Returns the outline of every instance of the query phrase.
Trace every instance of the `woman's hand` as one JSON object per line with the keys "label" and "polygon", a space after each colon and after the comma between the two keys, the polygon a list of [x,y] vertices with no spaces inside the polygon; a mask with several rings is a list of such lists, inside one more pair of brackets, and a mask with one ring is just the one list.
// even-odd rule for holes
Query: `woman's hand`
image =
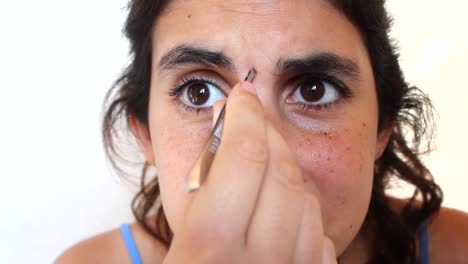
{"label": "woman's hand", "polygon": [[254,91],[254,87],[249,82],[242,82],[233,89],[227,101],[222,140],[206,181],[195,193],[187,212],[183,229],[174,234],[174,238],[165,260],[166,264],[179,263],[337,263],[333,243],[324,235],[319,202],[313,194],[305,191],[303,175],[285,141],[280,134],[264,116],[263,108]]}

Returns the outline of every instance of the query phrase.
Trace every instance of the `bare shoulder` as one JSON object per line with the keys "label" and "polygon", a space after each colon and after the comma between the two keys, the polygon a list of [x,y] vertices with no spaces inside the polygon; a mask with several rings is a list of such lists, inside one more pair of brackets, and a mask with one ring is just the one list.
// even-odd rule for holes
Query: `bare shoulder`
{"label": "bare shoulder", "polygon": [[430,219],[429,236],[431,263],[465,263],[468,258],[468,213],[453,209],[447,208],[441,208],[439,212]]}
{"label": "bare shoulder", "polygon": [[[106,263],[127,264],[131,263],[127,248],[121,234],[120,229],[114,229],[82,241],[63,252],[54,262],[56,264],[94,263]],[[132,223],[130,228],[143,262],[146,263],[162,263],[167,251],[164,245],[147,233],[139,223]]]}
{"label": "bare shoulder", "polygon": [[[465,263],[468,258],[468,213],[459,210],[443,207],[429,219],[429,250],[431,263]],[[408,201],[395,198],[390,198],[390,205],[394,211],[400,213]]]}

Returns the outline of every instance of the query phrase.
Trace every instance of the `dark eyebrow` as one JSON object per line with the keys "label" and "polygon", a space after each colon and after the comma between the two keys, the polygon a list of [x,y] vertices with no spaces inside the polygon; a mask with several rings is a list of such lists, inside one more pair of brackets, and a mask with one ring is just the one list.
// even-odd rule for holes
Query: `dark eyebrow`
{"label": "dark eyebrow", "polygon": [[354,60],[336,55],[337,54],[324,52],[325,53],[315,53],[308,56],[304,58],[299,59],[295,58],[289,59],[280,59],[277,64],[276,71],[281,74],[291,74],[307,72],[324,72],[328,73],[341,75],[344,77],[355,79],[359,79],[360,72],[358,64]]}
{"label": "dark eyebrow", "polygon": [[223,53],[219,51],[214,51],[202,46],[198,45],[181,44],[181,45],[176,46],[165,53],[162,57],[159,63],[159,67],[161,72],[166,70],[173,69],[186,64],[199,64],[204,66],[224,68],[233,69],[233,65],[232,60]]}

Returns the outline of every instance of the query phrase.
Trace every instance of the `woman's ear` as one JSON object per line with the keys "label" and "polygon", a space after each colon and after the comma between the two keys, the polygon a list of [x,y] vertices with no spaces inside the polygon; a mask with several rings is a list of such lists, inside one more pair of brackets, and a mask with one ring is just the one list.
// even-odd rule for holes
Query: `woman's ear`
{"label": "woman's ear", "polygon": [[377,138],[376,150],[374,160],[378,160],[381,156],[386,148],[393,131],[393,123],[387,123],[384,128],[378,133]]}
{"label": "woman's ear", "polygon": [[128,119],[131,130],[136,139],[138,146],[140,150],[144,155],[147,162],[151,165],[155,165],[154,155],[153,152],[151,138],[147,125],[143,124],[132,115],[130,115]]}

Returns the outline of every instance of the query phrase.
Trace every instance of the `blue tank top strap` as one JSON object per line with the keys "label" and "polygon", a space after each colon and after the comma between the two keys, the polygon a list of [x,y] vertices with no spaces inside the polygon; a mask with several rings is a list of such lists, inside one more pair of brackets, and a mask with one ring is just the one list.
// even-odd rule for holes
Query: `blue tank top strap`
{"label": "blue tank top strap", "polygon": [[133,264],[142,264],[141,258],[137,247],[128,224],[126,223],[125,223],[121,225],[120,230],[124,240],[130,257]]}
{"label": "blue tank top strap", "polygon": [[424,264],[429,264],[429,239],[428,228],[428,224],[427,220],[423,222],[420,227],[420,253],[421,263]]}

